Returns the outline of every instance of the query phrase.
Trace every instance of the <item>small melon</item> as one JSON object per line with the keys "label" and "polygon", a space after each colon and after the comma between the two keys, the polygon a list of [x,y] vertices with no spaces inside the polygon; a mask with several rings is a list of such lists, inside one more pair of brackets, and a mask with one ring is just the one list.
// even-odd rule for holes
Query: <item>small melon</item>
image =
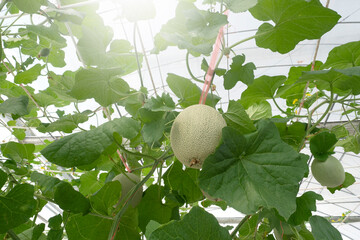
{"label": "small melon", "polygon": [[332,156],[329,156],[326,161],[322,162],[316,159],[313,162],[311,166],[311,170],[314,177],[322,186],[331,187],[336,187],[344,183],[345,178],[345,174],[344,169],[342,165],[339,160]]}
{"label": "small melon", "polygon": [[[113,180],[114,181],[118,180],[121,184],[121,197],[119,201],[119,203],[125,198],[127,194],[136,184],[140,182],[140,178],[136,175],[132,173],[124,173],[126,174],[120,174],[114,177]],[[136,207],[140,202],[142,198],[143,190],[141,187],[135,194],[131,200],[130,203],[132,207]]]}
{"label": "small melon", "polygon": [[172,147],[174,154],[178,160],[188,167],[199,169],[201,168],[204,161],[209,155],[213,153],[220,142],[222,135],[222,128],[226,126],[226,122],[220,113],[212,107],[206,105],[198,104],[186,108],[176,117],[173,123],[170,134],[171,147]]}

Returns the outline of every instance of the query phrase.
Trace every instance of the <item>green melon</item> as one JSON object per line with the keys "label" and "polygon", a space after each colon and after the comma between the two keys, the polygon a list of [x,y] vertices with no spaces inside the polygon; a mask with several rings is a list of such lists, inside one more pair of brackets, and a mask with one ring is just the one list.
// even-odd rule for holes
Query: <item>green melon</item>
{"label": "green melon", "polygon": [[213,153],[220,142],[222,134],[222,128],[226,126],[226,123],[224,119],[218,111],[211,107],[206,105],[199,104],[197,105],[193,105],[183,110],[176,118],[173,123],[170,134],[171,147],[172,147],[174,153],[178,160],[188,167],[199,169],[201,168],[204,161],[209,155]]}
{"label": "green melon", "polygon": [[344,169],[342,165],[339,160],[332,156],[329,156],[326,161],[322,162],[316,159],[313,162],[311,166],[311,170],[314,177],[322,186],[331,187],[336,187],[344,183],[345,178],[345,174]]}
{"label": "green melon", "polygon": [[[140,182],[140,178],[136,175],[132,173],[124,173],[126,174],[120,174],[114,177],[113,180],[114,181],[118,180],[121,184],[122,189],[121,190],[121,197],[119,201],[119,203],[125,198],[127,194],[136,184]],[[130,203],[132,207],[136,207],[140,202],[142,198],[143,190],[141,187],[135,194],[133,198],[131,199]]]}

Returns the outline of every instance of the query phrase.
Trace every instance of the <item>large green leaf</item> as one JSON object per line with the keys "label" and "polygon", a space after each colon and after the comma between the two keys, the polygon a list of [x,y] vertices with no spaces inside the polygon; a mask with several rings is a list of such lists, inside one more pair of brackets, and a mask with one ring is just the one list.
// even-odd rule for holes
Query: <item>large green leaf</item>
{"label": "large green leaf", "polygon": [[8,178],[8,177],[7,173],[6,173],[0,169],[0,189],[3,187],[6,182]]}
{"label": "large green leaf", "polygon": [[231,89],[240,81],[248,85],[252,84],[254,79],[254,71],[256,68],[254,64],[252,62],[244,64],[245,60],[245,55],[236,55],[232,60],[232,64],[229,66],[232,68],[225,73],[224,78],[224,88],[227,90]]}
{"label": "large green leaf", "polygon": [[332,188],[328,188],[330,187],[326,188],[333,194],[334,194],[336,190],[340,190],[339,191],[344,188],[346,188],[350,186],[356,182],[355,177],[351,174],[347,172],[345,172],[345,179],[343,183],[339,186]]}
{"label": "large green leaf", "polygon": [[121,196],[121,191],[122,187],[120,182],[118,181],[110,181],[112,182],[107,182],[100,190],[90,197],[90,202],[93,209],[100,214],[104,215],[108,215],[111,216],[111,214],[114,209],[114,207],[118,202]]}
{"label": "large green leaf", "polygon": [[225,4],[226,8],[230,10],[235,13],[244,12],[246,11],[257,4],[258,0],[205,0],[204,3],[215,4],[213,3],[218,2],[222,4]]}
{"label": "large green leaf", "polygon": [[54,46],[58,48],[63,48],[67,46],[66,41],[66,39],[60,35],[58,28],[55,24],[53,24],[49,27],[39,24],[41,25],[27,25],[26,28],[28,31],[34,33],[39,36],[40,39],[44,39],[47,43],[51,43]]}
{"label": "large green leaf", "polygon": [[249,85],[247,89],[242,93],[241,98],[241,102],[245,108],[247,108],[254,103],[258,103],[264,100],[273,98],[277,89],[285,82],[286,78],[285,76],[274,76],[272,77],[264,75],[254,80],[253,84]]}
{"label": "large green leaf", "polygon": [[247,107],[246,112],[251,120],[257,120],[261,119],[270,118],[272,117],[272,109],[270,103],[266,101],[261,101],[261,102],[253,104],[248,108]]}
{"label": "large green leaf", "polygon": [[256,35],[259,35],[255,38],[257,46],[270,49],[283,54],[292,50],[301,41],[307,39],[317,39],[334,27],[340,17],[335,11],[322,6],[319,0],[312,0],[308,1],[302,0],[259,0],[258,4],[254,7],[250,9],[251,14],[257,19],[263,21],[273,21],[275,25],[268,23],[263,23],[259,28]]}
{"label": "large green leaf", "polygon": [[43,195],[51,199],[53,199],[56,185],[62,181],[57,178],[53,177],[42,174],[34,171],[34,172],[31,173],[31,181],[36,183],[39,187]]}
{"label": "large green leaf", "polygon": [[[196,84],[192,83],[189,79],[173,74],[169,73],[166,81],[167,81],[169,87],[176,96],[180,99],[179,102],[182,107],[185,108],[191,105],[198,104],[201,96],[201,90]],[[206,105],[215,106],[220,99],[219,97],[211,93],[207,95],[206,104]]]}
{"label": "large green leaf", "polygon": [[61,228],[62,218],[60,214],[59,214],[49,218],[48,222],[48,226],[50,229],[47,235],[47,240],[60,240],[62,239],[63,231],[62,226]]}
{"label": "large green leaf", "polygon": [[143,195],[143,198],[138,206],[139,214],[139,226],[142,231],[145,232],[147,224],[152,220],[162,224],[169,222],[173,217],[174,206],[171,206],[167,204],[162,204],[162,200],[164,196],[164,187],[156,185],[152,185],[148,188],[147,188]]}
{"label": "large green leaf", "polygon": [[159,96],[158,96],[155,98],[153,97],[145,101],[144,108],[146,108],[152,111],[171,111],[175,109],[175,104],[172,99],[168,93],[163,93],[161,97]]}
{"label": "large green leaf", "polygon": [[36,13],[39,9],[40,11],[41,4],[41,0],[25,0],[27,1],[19,0],[12,0],[12,1],[16,6],[18,9],[26,13],[31,13],[29,14]]}
{"label": "large green leaf", "polygon": [[342,240],[341,234],[339,232],[336,228],[329,223],[329,221],[322,217],[318,216],[312,216],[309,221],[311,226],[312,232],[315,239],[316,240],[322,240],[326,239],[337,240]]}
{"label": "large green leaf", "polygon": [[186,168],[184,171],[182,168],[183,165],[179,161],[175,161],[171,167],[167,171],[163,177],[165,182],[165,184],[169,186],[171,190],[175,191],[182,197],[183,197],[186,203],[191,203],[196,202],[203,199],[203,194],[199,187],[197,182],[197,178],[200,172],[196,169]]}
{"label": "large green leaf", "polygon": [[4,113],[2,114],[8,113],[19,116],[23,116],[29,114],[28,106],[29,100],[30,99],[26,96],[23,95],[16,98],[10,98],[6,100],[2,103],[0,105],[0,113]]}
{"label": "large green leaf", "polygon": [[357,42],[350,42],[334,48],[330,51],[327,59],[325,63],[320,67],[323,69],[331,68],[342,69],[358,66],[360,66],[360,41],[355,41]]}
{"label": "large green leaf", "polygon": [[83,123],[87,121],[88,119],[88,114],[84,113],[74,113],[76,114],[71,114],[60,117],[59,119],[53,122],[44,124],[43,122],[37,129],[38,131],[43,133],[50,132],[61,131],[66,133],[70,133],[75,129],[77,128],[79,123]]}
{"label": "large green leaf", "polygon": [[59,207],[66,211],[70,211],[74,213],[87,213],[90,207],[90,203],[88,199],[84,197],[81,193],[75,190],[69,183],[62,181],[57,178],[45,175],[34,171],[31,175],[31,181],[35,182],[40,188],[44,196],[54,199],[54,202],[59,205]]}
{"label": "large green leaf", "polygon": [[356,95],[360,94],[360,66],[356,66],[358,67],[354,67],[343,69],[337,69],[323,70],[315,71],[303,72],[302,76],[300,77],[298,83],[305,82],[314,82],[317,88],[321,90],[330,90],[330,85],[332,85],[334,93],[341,95],[343,95],[351,91],[352,94]]}
{"label": "large green leaf", "polygon": [[35,225],[35,226],[24,231],[19,234],[18,235],[19,239],[22,240],[45,240],[47,239],[45,234],[43,234],[44,228],[45,230],[45,224],[43,223],[39,223],[41,224]]}
{"label": "large green leaf", "polygon": [[169,20],[166,24],[162,26],[161,30],[155,37],[155,48],[153,51],[157,53],[160,51],[164,50],[169,46],[177,46],[181,49],[186,49],[194,55],[198,55],[203,54],[207,55],[211,53],[213,49],[213,45],[218,34],[219,29],[227,23],[227,16],[217,13],[208,11],[200,10],[192,3],[185,1],[180,1],[176,9],[176,14],[175,18]]}
{"label": "large green leaf", "polygon": [[[109,219],[91,215],[87,215],[83,216],[80,214],[75,215],[69,215],[67,223],[65,228],[68,236],[69,240],[97,240],[108,239],[108,237],[113,221]],[[119,228],[116,235],[115,240],[140,240],[139,234],[137,230],[137,215],[135,209],[129,208],[125,213],[120,220]]]}
{"label": "large green leaf", "polygon": [[344,139],[337,142],[336,146],[340,146],[343,147],[345,152],[354,152],[355,154],[359,154],[360,152],[360,144],[359,140],[356,136],[350,135]]}
{"label": "large green leaf", "polygon": [[118,101],[122,98],[126,96],[130,89],[126,81],[117,76],[124,71],[121,69],[100,69],[90,68],[88,69],[82,69],[76,73],[74,86],[69,94],[79,100],[83,100],[93,98],[102,106],[108,106]]}
{"label": "large green leaf", "polygon": [[58,140],[44,148],[41,152],[49,161],[61,166],[68,167],[86,165],[91,163],[98,159],[105,150],[114,143],[113,133],[117,133],[121,136],[130,139],[136,137],[140,130],[140,123],[130,118],[123,117],[103,124],[95,129],[88,131],[81,132],[70,135]]}
{"label": "large green leaf", "polygon": [[151,233],[149,240],[200,240],[198,239],[207,240],[218,239],[227,240],[231,239],[230,235],[225,228],[220,226],[218,222],[214,216],[207,212],[202,208],[196,206],[191,209],[189,213],[184,216],[182,220],[178,221],[173,221],[160,227]]}
{"label": "large green leaf", "polygon": [[262,206],[269,209],[273,208],[277,210],[281,216],[288,219],[296,208],[296,197],[299,187],[299,182],[304,176],[308,169],[306,161],[308,157],[298,153],[291,147],[282,141],[274,124],[268,120],[263,120],[258,122],[257,126],[258,130],[254,133],[242,135],[237,131],[229,127],[223,128],[223,142],[217,149],[214,154],[210,155],[205,161],[199,177],[199,183],[201,188],[212,196],[225,200],[230,206],[246,214],[253,214]]}
{"label": "large green leaf", "polygon": [[35,146],[34,144],[22,144],[15,142],[7,142],[9,143],[1,144],[1,149],[2,155],[8,158],[15,160],[15,161],[20,163],[21,162],[25,159],[29,160],[33,160],[35,158],[34,154]]}
{"label": "large green leaf", "polygon": [[249,133],[255,131],[256,129],[252,121],[249,117],[241,103],[239,101],[235,101],[231,100],[229,103],[227,112],[223,114],[223,116],[228,126],[238,130],[240,132],[246,134],[244,133]]}
{"label": "large green leaf", "polygon": [[82,194],[86,196],[92,194],[93,194],[99,190],[104,184],[104,182],[102,179],[98,178],[99,172],[100,171],[88,171],[80,176],[80,185],[79,190]]}
{"label": "large green leaf", "polygon": [[337,142],[338,141],[335,134],[327,132],[321,132],[310,139],[310,149],[315,158],[321,161],[325,161],[333,152],[332,149],[333,151],[334,146]]}
{"label": "large green leaf", "polygon": [[37,79],[41,72],[41,70],[46,66],[41,66],[40,64],[36,64],[36,65],[29,69],[23,72],[18,72],[13,81],[18,84],[24,83],[22,84],[27,84],[31,83]]}
{"label": "large green leaf", "polygon": [[311,211],[316,211],[316,200],[323,200],[322,196],[314,192],[310,191],[309,192],[305,192],[302,196],[296,198],[296,206],[297,204],[296,210],[290,217],[288,221],[288,223],[289,223],[295,226],[302,224],[304,222],[309,220],[309,219],[312,215]]}
{"label": "large green leaf", "polygon": [[61,181],[56,185],[54,195],[54,200],[59,206],[59,207],[65,211],[69,211],[73,213],[82,213],[84,214],[88,212],[90,208],[90,201],[86,198],[79,192],[75,190],[74,189],[69,183]]}
{"label": "large green leaf", "polygon": [[300,146],[301,143],[302,145],[302,141],[305,137],[306,133],[306,124],[299,122],[295,122],[289,125],[286,123],[275,123],[279,131],[281,139],[288,144],[292,146],[297,150]]}
{"label": "large green leaf", "polygon": [[33,214],[36,207],[37,203],[33,196],[34,192],[34,187],[28,184],[21,184],[16,186],[5,196],[0,196],[0,233],[4,233],[11,229],[20,225],[26,222]]}

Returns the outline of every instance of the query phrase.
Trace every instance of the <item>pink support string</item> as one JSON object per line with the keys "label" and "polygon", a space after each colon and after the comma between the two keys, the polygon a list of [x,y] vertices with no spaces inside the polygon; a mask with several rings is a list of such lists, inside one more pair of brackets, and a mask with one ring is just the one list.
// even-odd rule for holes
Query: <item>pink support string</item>
{"label": "pink support string", "polygon": [[[212,53],[209,65],[206,76],[205,75],[205,80],[202,91],[200,99],[199,104],[205,104],[207,96],[208,93],[211,85],[211,81],[215,70],[216,61],[218,57],[221,47],[221,42],[223,35],[224,26],[222,26],[219,30],[219,32],[215,43],[213,49],[213,53]],[[228,11],[227,11],[223,14],[228,15]]]}
{"label": "pink support string", "polygon": [[118,149],[117,152],[122,162],[129,173],[131,173],[132,172],[130,168],[128,166],[126,162],[126,161]]}

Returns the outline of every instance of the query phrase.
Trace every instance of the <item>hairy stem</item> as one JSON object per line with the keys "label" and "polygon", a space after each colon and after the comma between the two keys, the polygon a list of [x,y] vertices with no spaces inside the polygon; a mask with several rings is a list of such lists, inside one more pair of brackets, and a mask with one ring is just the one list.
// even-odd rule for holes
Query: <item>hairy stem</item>
{"label": "hairy stem", "polygon": [[232,240],[234,237],[236,237],[236,234],[244,223],[252,216],[250,215],[246,215],[239,223],[232,232],[231,235]]}

